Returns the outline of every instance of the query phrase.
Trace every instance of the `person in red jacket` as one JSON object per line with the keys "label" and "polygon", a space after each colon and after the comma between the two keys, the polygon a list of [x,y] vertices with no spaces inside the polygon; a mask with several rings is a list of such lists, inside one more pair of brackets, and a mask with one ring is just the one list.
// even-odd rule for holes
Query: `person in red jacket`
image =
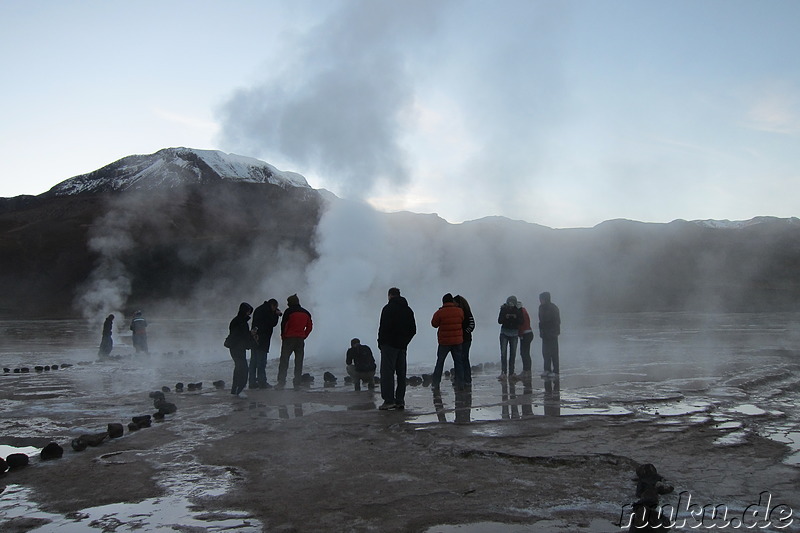
{"label": "person in red jacket", "polygon": [[305,340],[311,332],[313,327],[311,315],[308,311],[301,307],[299,297],[295,294],[287,297],[287,308],[284,312],[281,322],[281,336],[282,342],[276,388],[283,389],[285,385],[290,356],[294,353],[295,358],[293,382],[294,389],[298,389],[301,381],[303,366]]}
{"label": "person in red jacket", "polygon": [[437,390],[440,385],[444,364],[448,354],[452,353],[455,376],[455,385],[457,390],[463,388],[465,381],[464,364],[462,354],[464,311],[455,302],[452,294],[448,293],[442,297],[443,305],[434,314],[431,321],[432,326],[438,329],[437,334],[438,341],[437,360],[434,372],[432,376],[432,387]]}

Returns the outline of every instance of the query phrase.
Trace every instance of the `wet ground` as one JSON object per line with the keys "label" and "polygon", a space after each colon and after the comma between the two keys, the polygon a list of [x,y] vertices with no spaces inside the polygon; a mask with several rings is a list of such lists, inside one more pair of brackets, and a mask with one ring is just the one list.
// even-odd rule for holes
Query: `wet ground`
{"label": "wet ground", "polygon": [[[2,322],[2,366],[10,370],[0,376],[1,457],[18,451],[30,455],[32,465],[0,476],[0,531],[427,531],[431,532],[526,531],[619,531],[625,505],[634,501],[633,469],[642,462],[652,462],[677,488],[663,502],[678,506],[683,493],[704,504],[725,504],[733,514],[745,512],[765,490],[783,504],[800,508],[797,488],[800,466],[800,366],[794,330],[798,315],[734,315],[702,317],[682,315],[616,315],[575,329],[562,343],[561,379],[498,380],[494,361],[473,352],[473,363],[484,362],[469,393],[456,393],[447,382],[439,395],[422,386],[408,388],[405,411],[381,412],[379,392],[355,392],[343,383],[343,367],[307,357],[315,382],[300,391],[251,391],[244,401],[212,386],[214,380],[230,381],[232,363],[217,348],[171,349],[135,356],[122,337],[111,359],[98,360],[92,350],[93,334],[78,322]],[[68,443],[79,434],[104,431],[108,422],[128,423],[132,416],[154,412],[148,393],[166,386],[179,411],[164,421],[82,452],[74,452]],[[45,462],[38,459],[39,449],[52,440],[65,447],[63,459]],[[412,357],[410,375],[420,375],[433,369]],[[175,392],[175,383],[204,383],[200,391]],[[337,385],[325,387],[321,376],[326,369],[340,377]],[[800,518],[784,529],[772,524],[761,531],[798,531]],[[699,527],[684,509],[685,531]],[[277,368],[271,360],[267,374],[273,379]]]}

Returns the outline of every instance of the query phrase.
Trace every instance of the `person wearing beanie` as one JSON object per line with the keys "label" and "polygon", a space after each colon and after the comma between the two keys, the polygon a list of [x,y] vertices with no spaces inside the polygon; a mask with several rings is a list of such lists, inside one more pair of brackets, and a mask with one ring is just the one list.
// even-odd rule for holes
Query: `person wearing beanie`
{"label": "person wearing beanie", "polygon": [[539,318],[539,329],[542,342],[542,353],[544,361],[544,370],[541,377],[548,378],[558,378],[560,370],[559,367],[559,352],[558,337],[561,331],[560,329],[561,323],[559,308],[551,301],[551,294],[548,292],[542,292],[539,297],[540,303],[538,314]]}
{"label": "person wearing beanie", "polygon": [[[381,354],[380,373],[381,396],[384,402],[378,409],[383,410],[405,409],[404,398],[406,389],[407,367],[407,348],[416,333],[416,326],[414,314],[407,301],[401,294],[399,288],[391,287],[387,293],[388,302],[382,309],[380,317],[378,335],[378,348]],[[395,375],[397,379],[395,389]]]}
{"label": "person wearing beanie", "polygon": [[282,390],[285,386],[290,356],[294,355],[294,368],[293,385],[296,391],[300,386],[303,368],[305,338],[312,332],[313,324],[310,312],[300,306],[300,301],[298,295],[294,294],[287,298],[287,308],[283,314],[281,322],[281,336],[282,342],[277,381],[277,388]]}
{"label": "person wearing beanie", "polygon": [[522,315],[520,311],[517,307],[517,298],[512,295],[507,298],[506,303],[501,306],[498,318],[498,322],[501,326],[499,340],[500,340],[501,362],[501,373],[498,379],[506,379],[507,375],[514,375],[514,371],[518,338],[519,328],[522,322]]}
{"label": "person wearing beanie", "polygon": [[452,294],[448,293],[441,298],[443,305],[432,315],[431,324],[437,331],[438,346],[436,363],[432,378],[432,388],[439,389],[445,361],[448,354],[452,354],[454,365],[456,391],[462,389],[465,383],[465,375],[462,354],[464,312],[454,300]]}
{"label": "person wearing beanie", "polygon": [[258,388],[263,389],[271,388],[271,385],[267,382],[266,371],[267,358],[271,342],[272,333],[282,314],[278,307],[278,301],[272,298],[255,308],[252,318],[252,331],[257,344],[251,350],[251,356],[249,366],[249,376],[248,380],[250,389]]}
{"label": "person wearing beanie", "polygon": [[376,368],[375,360],[371,350],[368,346],[361,344],[360,339],[356,338],[351,340],[351,346],[346,353],[346,370],[349,376],[353,379],[355,391],[361,391],[361,381],[367,384],[369,390],[371,391],[375,389],[374,379]]}

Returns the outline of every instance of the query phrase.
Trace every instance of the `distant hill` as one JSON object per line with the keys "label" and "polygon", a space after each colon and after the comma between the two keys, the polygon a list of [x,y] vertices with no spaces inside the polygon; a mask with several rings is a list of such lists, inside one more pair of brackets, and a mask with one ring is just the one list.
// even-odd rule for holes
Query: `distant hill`
{"label": "distant hill", "polygon": [[[64,181],[42,195],[0,198],[0,316],[8,318],[95,316],[110,308],[129,312],[137,307],[160,308],[159,313],[192,316],[224,315],[242,299],[279,287],[289,289],[305,284],[309,267],[322,255],[341,254],[331,260],[340,265],[358,254],[352,276],[364,276],[363,263],[371,263],[373,272],[397,268],[392,277],[426,295],[460,289],[491,308],[513,292],[524,296],[530,309],[539,290],[551,290],[556,301],[576,313],[701,310],[800,310],[800,220],[763,217],[745,221],[675,221],[668,224],[649,224],[624,220],[607,221],[593,228],[555,229],[496,216],[452,225],[434,215],[407,213],[373,214],[372,222],[348,228],[340,240],[330,238],[334,228],[318,232],[327,203],[343,202],[327,192],[312,189],[300,174],[283,172],[259,160],[213,151],[171,148],[148,155],[129,156],[93,172]],[[315,270],[315,276],[334,276],[326,267]],[[344,250],[354,242],[366,245],[358,251]],[[395,255],[392,264],[384,264],[389,249]]]}

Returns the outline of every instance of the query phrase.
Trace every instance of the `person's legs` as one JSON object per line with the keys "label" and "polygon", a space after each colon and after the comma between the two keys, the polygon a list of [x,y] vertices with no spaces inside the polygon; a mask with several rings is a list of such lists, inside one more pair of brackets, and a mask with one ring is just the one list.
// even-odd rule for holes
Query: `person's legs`
{"label": "person's legs", "polygon": [[398,349],[383,345],[380,350],[381,354],[380,370],[381,388],[381,396],[386,404],[395,404],[395,376],[397,361],[400,351]]}
{"label": "person's legs", "polygon": [[515,363],[518,341],[518,335],[507,337],[509,346],[508,372],[509,376],[515,374]]}
{"label": "person's legs", "polygon": [[472,341],[465,341],[462,345],[462,360],[464,364],[464,379],[466,385],[471,385],[472,381],[471,368],[471,363],[469,358],[469,354],[471,346]]}
{"label": "person's legs", "polygon": [[455,385],[456,390],[463,390],[465,383],[465,373],[462,346],[463,345],[460,344],[456,345],[450,346],[450,351],[452,355],[454,363]]}
{"label": "person's legs", "polygon": [[250,351],[251,355],[248,368],[248,388],[253,389],[257,388],[257,384],[256,375],[257,373],[258,349],[251,349]]}
{"label": "person's legs", "polygon": [[277,378],[277,382],[280,387],[285,385],[288,368],[289,360],[292,352],[292,348],[288,338],[282,341],[279,363],[279,366]]}
{"label": "person's legs", "polygon": [[528,332],[520,338],[520,356],[522,360],[523,370],[526,374],[530,374],[532,365],[530,351],[532,341],[534,336],[532,332]]}
{"label": "person's legs", "polygon": [[543,365],[543,369],[545,373],[549,373],[551,370],[551,363],[552,363],[550,346],[549,344],[550,340],[542,337],[542,345]]}
{"label": "person's legs", "polygon": [[243,391],[247,385],[248,373],[248,367],[246,354],[246,350],[234,349],[230,349],[230,353],[234,363],[234,370],[232,380],[231,394],[238,394]]}
{"label": "person's legs", "polygon": [[501,333],[499,337],[500,344],[501,358],[501,375],[507,375],[507,359],[508,341],[508,337]]}
{"label": "person's legs", "polygon": [[304,339],[300,338],[296,338],[294,344],[295,363],[294,366],[294,386],[298,386],[301,384],[301,380],[303,371],[304,353]]}
{"label": "person's legs", "polygon": [[354,387],[354,391],[360,391],[361,389],[360,385],[361,381],[360,373],[356,371],[354,365],[351,364],[346,366],[346,370],[349,376],[353,379]]}
{"label": "person's legs", "polygon": [[256,371],[257,373],[256,379],[257,383],[260,388],[266,388],[268,385],[266,373],[266,368],[268,353],[266,350],[262,350],[261,352]]}
{"label": "person's legs", "polygon": [[404,408],[404,398],[406,390],[407,366],[407,359],[406,350],[398,350],[398,355],[396,361],[397,387],[395,393],[395,402],[399,407]]}
{"label": "person's legs", "polygon": [[436,388],[440,386],[442,376],[447,355],[449,351],[449,346],[442,345],[438,345],[437,350],[437,358],[433,374],[432,375],[432,386]]}
{"label": "person's legs", "polygon": [[558,337],[554,337],[551,341],[550,354],[551,354],[552,370],[555,374],[559,374],[560,371],[559,366],[559,350]]}

